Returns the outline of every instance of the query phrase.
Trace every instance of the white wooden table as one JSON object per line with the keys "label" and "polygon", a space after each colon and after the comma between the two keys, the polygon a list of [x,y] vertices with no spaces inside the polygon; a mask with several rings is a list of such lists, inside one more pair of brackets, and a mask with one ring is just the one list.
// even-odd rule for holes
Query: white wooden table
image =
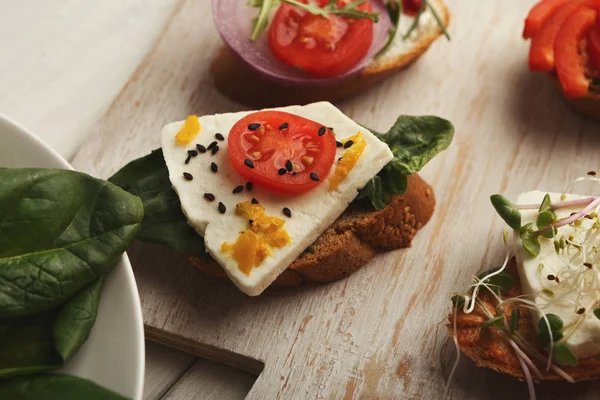
{"label": "white wooden table", "polygon": [[[0,0],[0,111],[17,120],[42,137],[69,159],[93,123],[98,120],[111,105],[144,57],[153,47],[170,15],[178,6],[180,0],[108,0],[92,4],[79,0],[66,0],[62,2]],[[223,365],[147,342],[146,378],[145,397],[149,399],[226,398],[243,398],[257,377]],[[459,39],[469,38],[468,44],[453,41],[452,47],[465,62],[487,60],[489,65],[477,64],[478,75],[483,76],[501,71],[506,67],[484,43],[502,39],[517,41],[519,32],[490,24],[492,20],[523,20],[524,12],[535,0],[528,0],[526,4],[512,0],[477,2],[470,0],[447,0],[452,14],[451,34],[460,32]],[[435,76],[436,67],[424,57],[420,62],[423,69],[436,79],[424,92],[435,91],[436,98],[430,97],[430,109],[422,110],[415,106],[415,110],[434,114],[442,104],[441,97],[451,98],[465,118],[455,121],[458,131],[465,122],[487,118],[483,125],[502,124],[502,116],[487,112],[497,106],[506,108],[506,96],[496,96],[502,88],[503,82],[491,81],[479,82],[476,77],[457,90],[452,84],[452,76]],[[384,88],[377,89],[364,97],[345,103],[344,108],[351,113],[367,101],[374,109],[382,105],[372,98],[377,93],[388,94],[386,90],[411,88],[410,73],[401,73]],[[582,124],[555,99],[550,101],[566,124]],[[472,154],[462,167],[469,171],[486,156],[481,154]],[[469,90],[486,86],[494,90],[481,91],[481,96],[465,102],[460,99],[469,94]],[[468,147],[459,137],[455,143],[461,158]],[[431,52],[448,45],[439,41],[432,47]],[[454,60],[453,73],[461,75],[461,68]],[[477,198],[477,207],[483,207],[485,198]],[[468,272],[463,272],[462,284],[467,284]],[[440,192],[437,199],[441,202],[447,193]],[[413,96],[417,103],[421,93]],[[407,372],[398,370],[399,377]],[[433,171],[428,178],[435,179]],[[24,26],[23,21],[33,22]]]}
{"label": "white wooden table", "polygon": [[[0,0],[0,112],[17,121],[39,136],[60,152],[65,158],[70,159],[88,131],[88,127],[103,115],[148,52],[153,48],[169,17],[178,5],[179,0],[106,0],[91,3],[83,0],[67,0],[56,2],[41,0],[16,1]],[[148,342],[146,350],[146,376],[145,399],[167,398],[242,398],[251,386],[255,378],[243,372]]]}

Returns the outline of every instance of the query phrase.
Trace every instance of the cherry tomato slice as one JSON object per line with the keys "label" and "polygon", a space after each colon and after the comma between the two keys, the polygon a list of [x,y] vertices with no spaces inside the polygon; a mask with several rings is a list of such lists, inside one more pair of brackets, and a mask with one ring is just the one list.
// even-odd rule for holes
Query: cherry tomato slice
{"label": "cherry tomato slice", "polygon": [[591,29],[587,36],[588,45],[587,49],[590,61],[590,63],[597,73],[600,73],[600,24],[596,24],[596,29]]}
{"label": "cherry tomato slice", "polygon": [[586,77],[584,67],[581,62],[579,55],[579,44],[581,40],[592,28],[596,22],[597,11],[589,8],[580,8],[567,19],[559,31],[554,48],[556,56],[556,69],[562,89],[566,97],[573,98],[582,96],[586,94],[589,88],[590,80]]}
{"label": "cherry tomato slice", "polygon": [[229,132],[228,143],[230,160],[236,171],[247,180],[270,191],[285,194],[297,194],[305,192],[315,187],[328,175],[335,159],[336,151],[336,141],[333,132],[317,122],[285,112],[273,111],[261,111],[248,115],[237,122]]}
{"label": "cherry tomato slice", "polygon": [[402,0],[402,12],[407,15],[412,16],[416,16],[419,12],[422,6],[422,4],[423,0]]}
{"label": "cherry tomato slice", "polygon": [[[282,3],[275,15],[269,33],[269,45],[273,54],[285,64],[302,69],[313,76],[322,78],[339,76],[350,70],[365,57],[371,46],[373,39],[373,21],[365,18],[358,20],[331,15],[327,18],[315,15],[309,12],[289,4]],[[363,11],[372,11],[370,3],[367,1],[356,8]],[[328,4],[329,0],[317,0],[318,7],[323,7]],[[347,0],[337,0],[337,8],[346,5]],[[309,0],[298,0],[305,3]]]}
{"label": "cherry tomato slice", "polygon": [[572,0],[542,0],[531,9],[525,21],[523,36],[525,39],[534,37],[538,32],[548,17],[561,7]]}

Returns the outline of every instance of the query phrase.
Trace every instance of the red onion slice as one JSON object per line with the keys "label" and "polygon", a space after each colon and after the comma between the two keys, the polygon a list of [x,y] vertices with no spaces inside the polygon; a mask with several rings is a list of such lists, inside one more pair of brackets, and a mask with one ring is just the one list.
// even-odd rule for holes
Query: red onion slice
{"label": "red onion slice", "polygon": [[382,0],[371,0],[373,12],[379,13],[379,22],[374,24],[374,30],[373,41],[367,55],[354,67],[349,71],[339,76],[331,78],[316,78],[299,69],[284,64],[271,53],[268,43],[268,27],[253,43],[250,39],[253,26],[252,18],[258,14],[258,8],[248,6],[245,0],[212,0],[212,6],[213,18],[216,26],[223,40],[231,49],[236,54],[252,68],[265,77],[282,84],[293,85],[324,86],[334,84],[358,73],[371,63],[377,53],[385,44],[388,38],[391,23],[388,13]]}

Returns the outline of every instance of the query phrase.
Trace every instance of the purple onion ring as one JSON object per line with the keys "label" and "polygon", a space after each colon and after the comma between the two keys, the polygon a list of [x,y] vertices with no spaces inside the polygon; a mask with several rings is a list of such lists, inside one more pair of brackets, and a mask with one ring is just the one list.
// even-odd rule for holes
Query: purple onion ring
{"label": "purple onion ring", "polygon": [[244,0],[212,0],[213,19],[221,37],[230,48],[237,55],[253,69],[268,79],[286,85],[325,86],[334,84],[358,73],[371,63],[377,53],[384,45],[388,39],[391,22],[383,0],[370,0],[374,12],[379,14],[379,22],[374,24],[373,40],[370,49],[363,59],[349,71],[339,76],[331,78],[316,78],[301,70],[285,64],[273,55],[268,44],[268,28],[253,42],[249,39],[253,28],[252,23],[255,8],[248,6]]}

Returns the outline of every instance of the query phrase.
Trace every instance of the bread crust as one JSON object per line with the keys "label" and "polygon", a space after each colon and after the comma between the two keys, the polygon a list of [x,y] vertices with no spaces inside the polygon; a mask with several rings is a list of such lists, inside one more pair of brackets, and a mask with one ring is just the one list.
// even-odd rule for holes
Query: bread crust
{"label": "bread crust", "polygon": [[[451,337],[455,334],[462,352],[475,362],[476,366],[489,368],[501,373],[507,374],[522,380],[526,379],[518,359],[509,343],[500,331],[495,328],[483,327],[488,318],[478,306],[472,313],[466,314],[460,309],[456,316],[457,330],[453,330],[454,310],[449,316],[449,323],[447,327]],[[600,378],[600,360],[596,357],[579,360],[577,367],[563,366],[559,367],[578,382]],[[521,312],[517,331],[530,343],[535,345],[542,354],[547,353],[537,346],[537,336],[532,323],[532,317],[526,308],[520,307]],[[502,298],[518,296],[522,294],[516,266],[516,262],[513,258],[507,266],[507,272],[515,277],[515,287]],[[532,358],[534,363],[542,373],[544,380],[564,380],[552,370],[546,372],[545,363]],[[497,303],[488,293],[480,292],[479,298],[491,312],[495,314],[495,307]],[[511,304],[504,307],[504,315],[510,316],[513,308]],[[484,329],[487,333],[482,335]]]}
{"label": "bread crust", "polygon": [[[419,229],[428,222],[434,212],[435,200],[432,188],[416,173],[408,177],[408,188],[405,194],[393,196],[384,209],[375,211],[366,204],[354,203],[270,285],[276,287],[294,286],[308,282],[330,282],[346,277],[367,264],[379,251],[410,247],[412,240]],[[216,277],[226,278],[226,274],[215,260],[190,257],[191,262],[203,272]]]}
{"label": "bread crust", "polygon": [[[327,101],[334,102],[358,95],[413,62],[426,51],[429,47],[442,33],[438,26],[431,34],[421,36],[416,47],[410,51],[386,62],[375,61],[368,66],[359,74],[329,86],[287,86],[266,79],[247,65],[227,47],[223,47],[211,65],[211,72],[215,85],[219,91],[231,99],[256,108],[261,108],[302,104],[306,104],[319,101]],[[450,14],[443,0],[435,0],[436,9],[444,25],[448,28],[450,21]]]}

